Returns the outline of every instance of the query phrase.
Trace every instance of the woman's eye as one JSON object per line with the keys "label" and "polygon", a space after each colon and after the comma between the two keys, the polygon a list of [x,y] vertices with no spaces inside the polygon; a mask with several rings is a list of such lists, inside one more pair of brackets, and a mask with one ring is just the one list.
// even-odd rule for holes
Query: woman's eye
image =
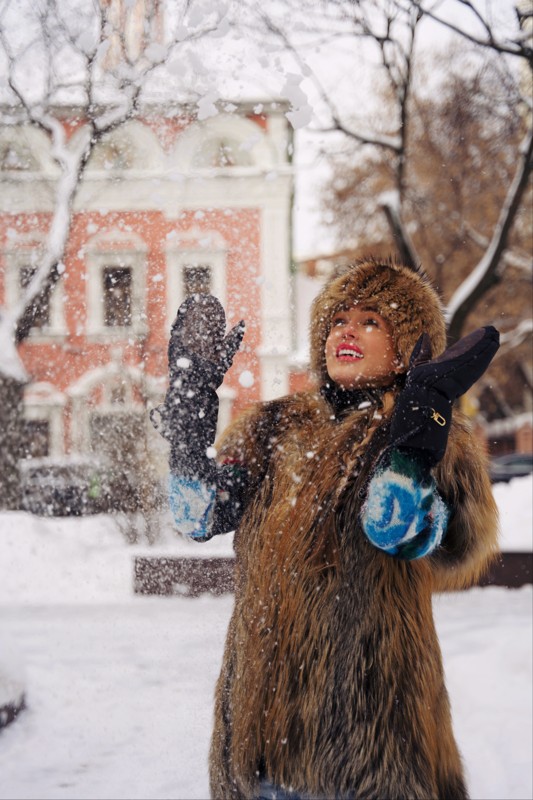
{"label": "woman's eye", "polygon": [[366,326],[373,326],[378,327],[378,321],[373,318],[368,318],[363,324]]}
{"label": "woman's eye", "polygon": [[340,318],[335,318],[333,321],[333,326],[337,326],[342,325],[345,323],[345,320],[346,319],[338,317]]}

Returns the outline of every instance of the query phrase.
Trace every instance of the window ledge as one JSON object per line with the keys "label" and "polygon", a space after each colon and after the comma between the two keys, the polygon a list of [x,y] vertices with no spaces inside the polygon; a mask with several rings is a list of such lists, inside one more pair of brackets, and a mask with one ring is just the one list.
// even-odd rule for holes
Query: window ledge
{"label": "window ledge", "polygon": [[92,330],[87,332],[87,339],[92,342],[109,342],[120,341],[129,339],[142,340],[146,338],[148,334],[148,326],[144,325],[132,328],[126,327],[100,328],[102,329]]}
{"label": "window ledge", "polygon": [[68,331],[64,329],[45,329],[41,330],[35,329],[31,329],[24,341],[39,344],[55,342],[65,342],[68,336]]}

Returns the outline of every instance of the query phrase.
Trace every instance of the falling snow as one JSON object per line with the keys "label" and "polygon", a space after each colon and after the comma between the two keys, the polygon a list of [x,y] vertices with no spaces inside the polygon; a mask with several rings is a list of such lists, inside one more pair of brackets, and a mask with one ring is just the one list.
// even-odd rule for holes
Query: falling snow
{"label": "falling snow", "polygon": [[253,374],[249,370],[245,370],[240,373],[238,380],[239,384],[244,388],[249,388],[253,386],[255,381]]}

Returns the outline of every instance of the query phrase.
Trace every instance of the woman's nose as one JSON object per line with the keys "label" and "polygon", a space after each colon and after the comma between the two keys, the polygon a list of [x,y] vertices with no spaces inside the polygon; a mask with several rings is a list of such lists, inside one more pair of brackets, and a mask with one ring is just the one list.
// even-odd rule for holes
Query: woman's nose
{"label": "woman's nose", "polygon": [[355,326],[351,324],[347,324],[343,330],[343,338],[348,339],[355,339],[357,335],[357,331]]}

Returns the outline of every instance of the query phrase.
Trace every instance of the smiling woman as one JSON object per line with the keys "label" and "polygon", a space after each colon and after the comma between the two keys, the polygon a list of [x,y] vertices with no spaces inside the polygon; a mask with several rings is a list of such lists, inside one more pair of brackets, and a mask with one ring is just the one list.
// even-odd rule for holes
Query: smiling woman
{"label": "smiling woman", "polygon": [[[444,352],[446,337],[440,300],[424,274],[407,267],[368,259],[337,272],[314,301],[311,328],[311,359],[318,383],[315,389],[255,405],[228,428],[213,449],[218,400],[216,392],[245,332],[241,324],[225,336],[224,312],[213,297],[194,295],[180,307],[169,345],[170,387],[163,410],[166,435],[170,442],[170,500],[176,527],[187,538],[202,542],[235,528],[236,594],[216,696],[215,722],[210,755],[211,796],[220,800],[306,800],[313,798],[468,798],[461,762],[453,734],[439,646],[432,616],[431,592],[461,586],[475,580],[494,554],[497,523],[485,462],[460,412],[452,411],[453,401],[481,375],[497,349],[497,331],[482,328]],[[208,319],[211,308],[220,324]],[[202,337],[210,346],[200,353]],[[196,336],[183,336],[189,326]]]}
{"label": "smiling woman", "polygon": [[326,342],[325,350],[327,371],[331,379],[343,389],[353,389],[362,385],[369,387],[387,386],[392,384],[401,368],[401,360],[395,350],[390,324],[377,312],[370,309],[354,306],[337,312],[333,317],[331,329]]}

